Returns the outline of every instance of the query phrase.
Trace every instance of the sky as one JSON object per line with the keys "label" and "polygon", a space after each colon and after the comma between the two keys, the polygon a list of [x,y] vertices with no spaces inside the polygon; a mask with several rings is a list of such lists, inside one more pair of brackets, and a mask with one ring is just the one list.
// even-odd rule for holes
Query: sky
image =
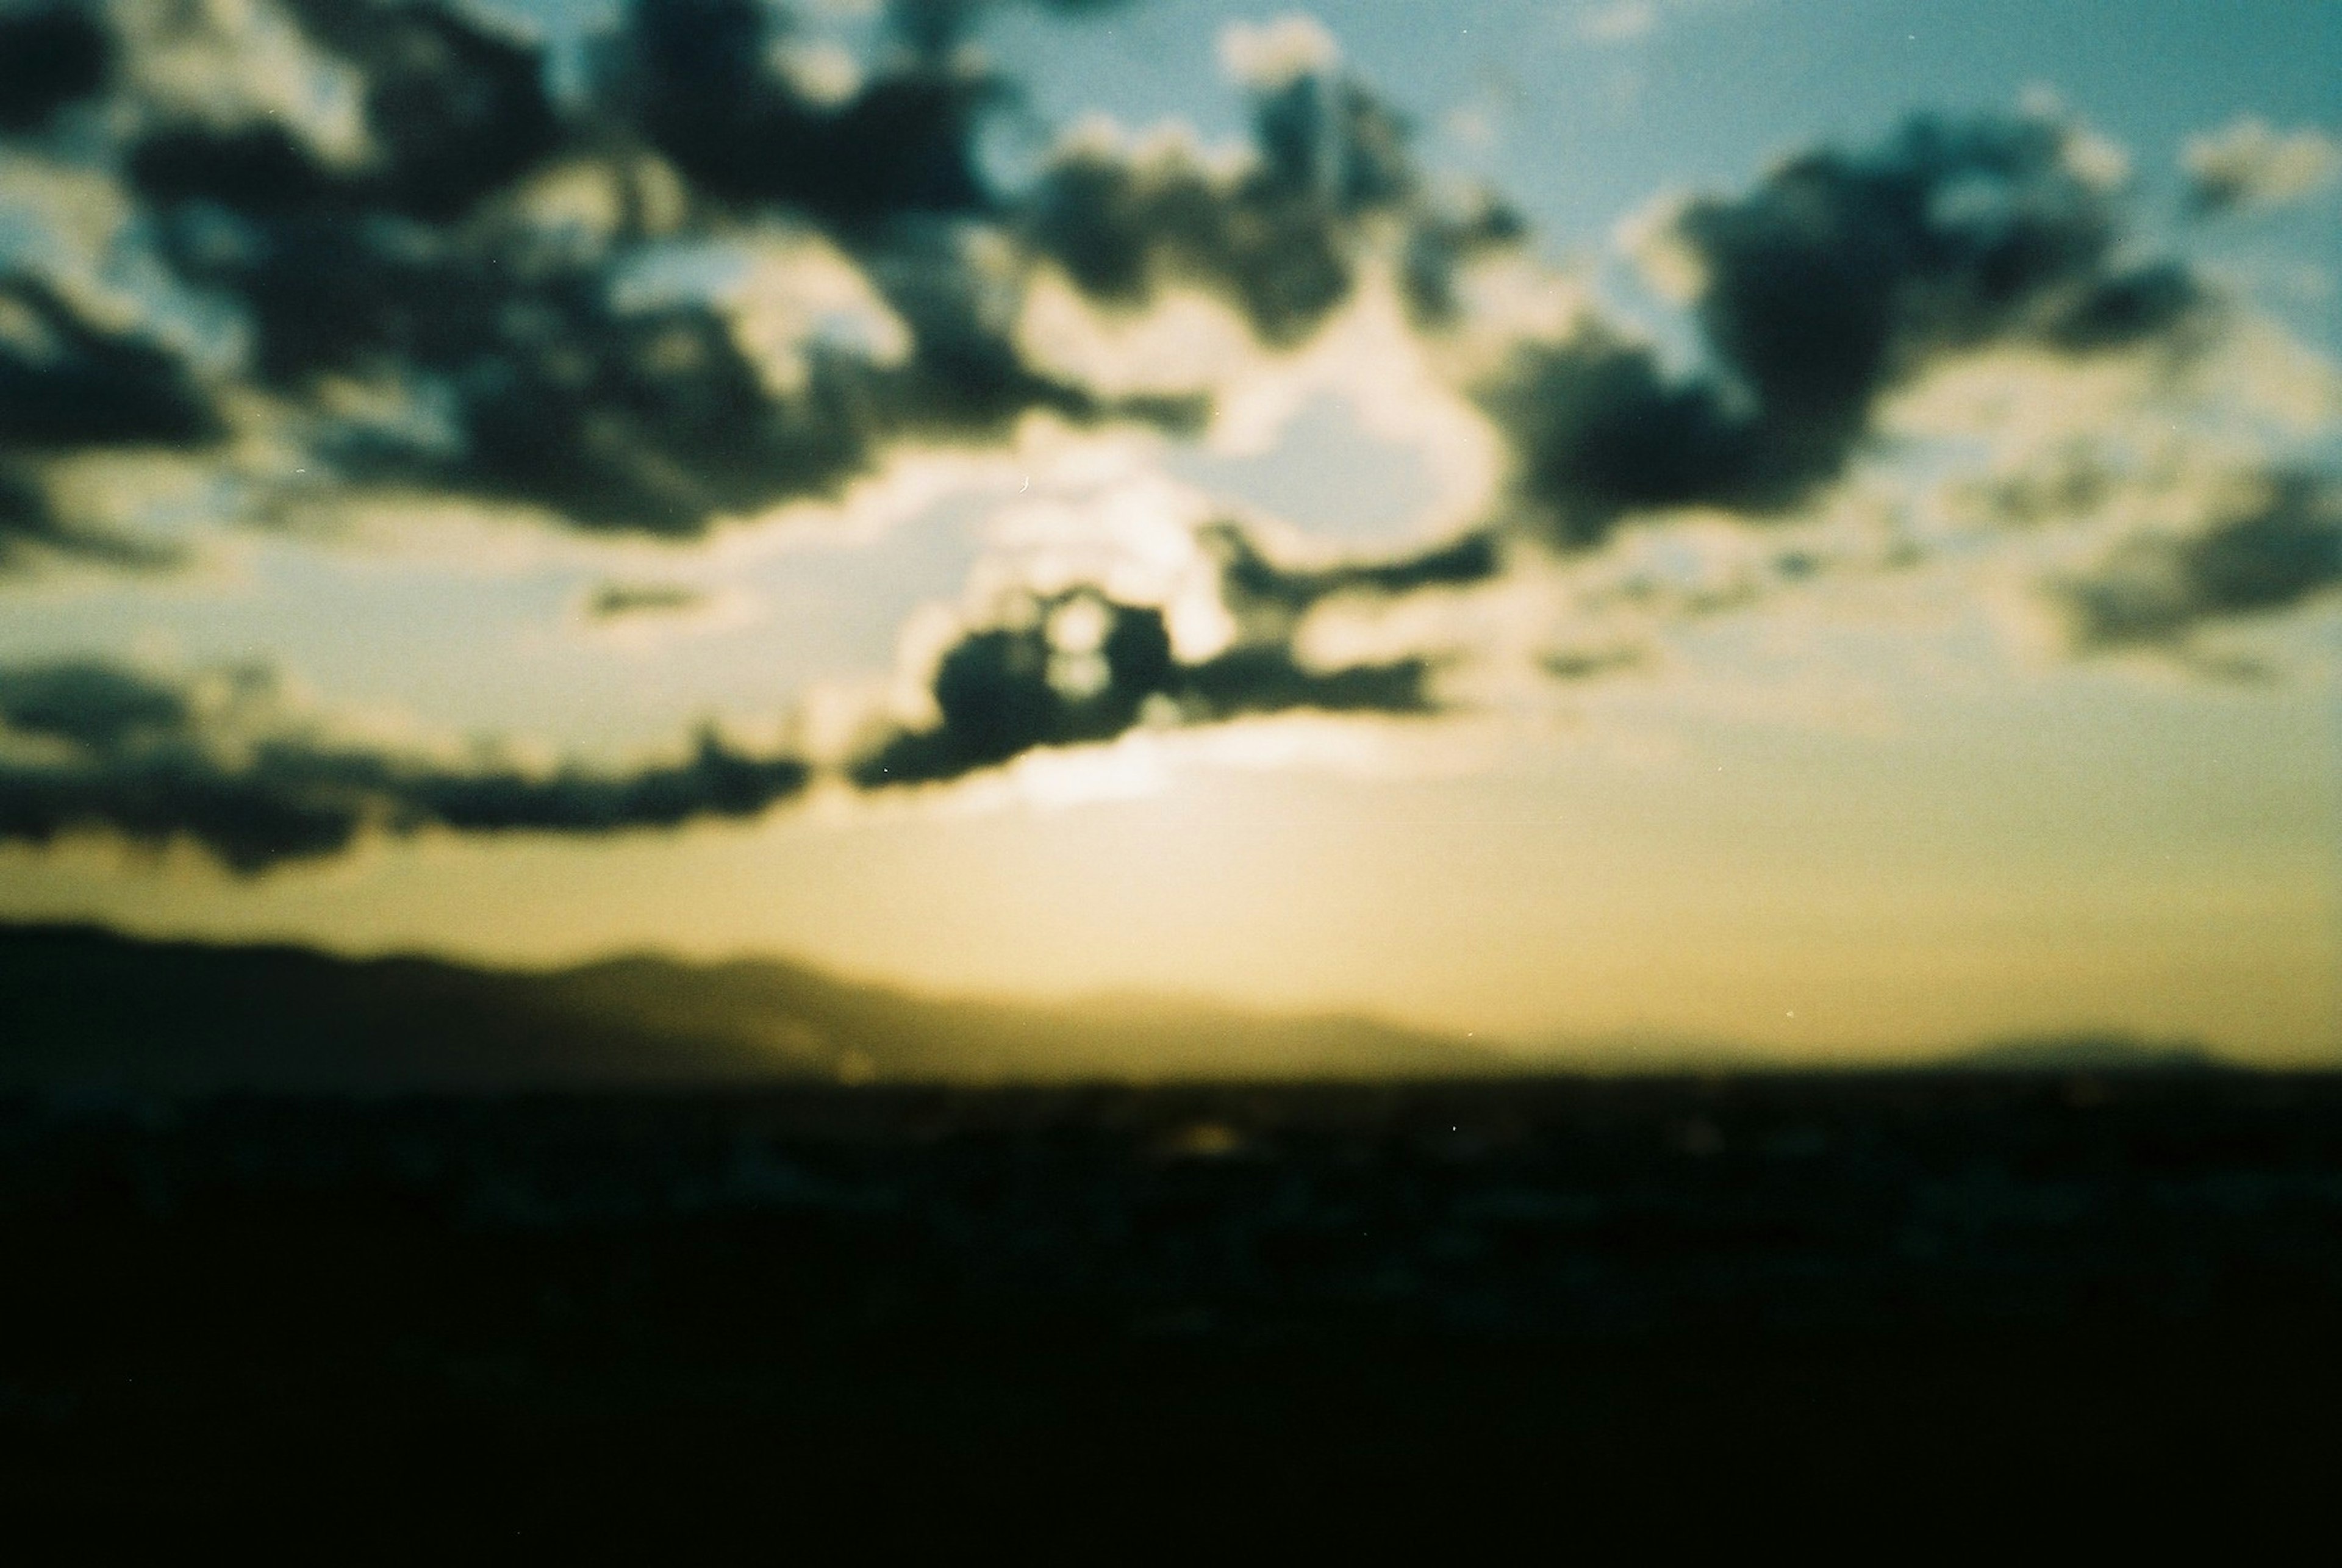
{"label": "sky", "polygon": [[1891,1060],[1984,1040],[2089,1030],[2199,1040],[2256,1062],[2333,1062],[2342,1036],[2342,5],[1758,0],[1328,4],[1303,12],[1204,0],[485,0],[454,5],[280,0],[0,2],[0,918],[95,918],[126,929],[545,964],[620,949],[783,954],[922,988],[1032,997],[1137,991],[1376,1014],[1543,1051],[1709,1041],[1799,1064]]}

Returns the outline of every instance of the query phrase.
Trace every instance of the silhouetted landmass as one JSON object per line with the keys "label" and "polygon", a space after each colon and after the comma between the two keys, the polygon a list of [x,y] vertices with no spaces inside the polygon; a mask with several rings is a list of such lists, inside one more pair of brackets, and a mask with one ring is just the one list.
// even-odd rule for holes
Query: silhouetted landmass
{"label": "silhouetted landmass", "polygon": [[1312,1086],[971,1088],[814,1085],[682,1094],[364,1099],[0,1097],[0,1505],[17,1537],[70,1533],[85,1558],[133,1532],[177,1542],[227,1530],[314,1545],[316,1561],[442,1559],[455,1542],[655,1558],[869,1558],[903,1546],[942,1559],[982,1540],[1062,1541],[1112,1558],[1291,1555],[1352,1539],[1437,1548],[1531,1530],[1626,1560],[1683,1536],[1743,1537],[1756,1522],[1828,1535],[1883,1512],[1909,1540],[2077,1510],[2095,1539],[2193,1513],[2241,1555],[2327,1506],[2342,1357],[2342,1080],[2330,1075],[1901,1073]]}
{"label": "silhouetted landmass", "polygon": [[1452,1077],[1516,1069],[1511,1059],[1435,1036],[1352,1017],[1270,1017],[1190,1004],[1141,1003],[1058,1007],[937,1000],[841,981],[800,965],[764,960],[696,965],[652,956],[622,957],[545,973],[485,970],[427,958],[346,959],[297,947],[144,941],[81,925],[0,926],[0,1088],[110,1088],[134,1092],[440,1093],[772,1084],[797,1081],[1013,1081]]}
{"label": "silhouetted landmass", "polygon": [[2152,1042],[2127,1035],[2086,1034],[2008,1040],[1984,1046],[1952,1058],[1955,1064],[1985,1071],[2020,1072],[2211,1072],[2230,1064],[2202,1045],[2179,1041]]}
{"label": "silhouetted landmass", "polygon": [[[1261,1540],[1436,1543],[1565,1519],[1571,1542],[1653,1543],[1895,1508],[1925,1519],[2139,1493],[2220,1519],[2235,1545],[2327,1491],[2330,1449],[2303,1439],[2342,1402],[2342,1077],[2201,1071],[2203,1053],[2104,1036],[2021,1042],[1892,1073],[1668,1071],[1503,1079],[1496,1055],[1356,1021],[1268,1019],[1138,1001],[1055,1009],[923,1000],[772,962],[697,966],[638,956],[540,974],[133,939],[83,926],[15,926],[0,943],[0,1508],[23,1533],[71,1530],[84,1545],[231,1528],[405,1559],[474,1540],[665,1551],[701,1544],[959,1548],[976,1539],[1145,1540],[1192,1554]],[[1142,1064],[1219,1084],[1098,1082]]]}
{"label": "silhouetted landmass", "polygon": [[[1284,1016],[1146,997],[1055,1006],[934,998],[845,980],[776,958],[696,964],[641,954],[542,972],[481,968],[425,956],[352,959],[291,945],[148,941],[85,925],[0,925],[0,1089],[393,1094],[776,1084],[798,1082],[996,1083],[1427,1080],[1555,1072],[1599,1074],[1745,1073],[1785,1068],[1750,1047],[1655,1037],[1558,1041],[1522,1054],[1348,1015]],[[2197,1072],[2228,1065],[2200,1044],[2091,1034],[2006,1041],[1910,1064],[1920,1072]]]}

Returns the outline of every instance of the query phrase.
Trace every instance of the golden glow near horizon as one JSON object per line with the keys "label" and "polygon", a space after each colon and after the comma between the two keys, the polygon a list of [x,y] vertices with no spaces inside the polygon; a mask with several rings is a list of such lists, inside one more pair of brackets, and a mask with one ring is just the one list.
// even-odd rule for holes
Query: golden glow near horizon
{"label": "golden glow near horizon", "polygon": [[1636,1037],[1735,1044],[1802,1061],[1884,1060],[1992,1037],[2099,1028],[2208,1041],[2250,1060],[2323,1060],[2340,1015],[2330,840],[2313,832],[2332,804],[2330,699],[2318,693],[2197,694],[2096,673],[1923,705],[1889,735],[1766,724],[1665,728],[1658,737],[1564,737],[1470,778],[1261,771],[1170,763],[1146,792],[1069,801],[1024,795],[957,810],[786,814],[761,824],[595,844],[442,840],[375,848],[345,864],[234,884],[202,864],[127,868],[100,851],[2,862],[18,911],[102,916],[139,930],[293,937],[361,951],[435,948],[495,962],[550,963],[640,946],[705,957],[770,951],[926,989],[1066,996],[1124,988],[1205,994],[1279,1009],[1346,1008],[1566,1050]]}
{"label": "golden glow near horizon", "polygon": [[[1739,47],[1740,7],[1617,38],[1563,31],[1536,46],[1636,65],[1609,158],[1677,157],[1585,254],[1586,192],[1557,185],[1536,138],[1570,132],[1590,192],[1616,174],[1560,94],[1549,126],[1463,80],[1456,41],[1426,45],[1425,76],[1479,128],[1417,137],[1418,170],[1327,240],[1349,270],[1319,304],[1255,288],[1276,259],[1174,231],[1180,202],[1242,205],[1267,153],[1193,125],[1077,125],[1051,155],[1164,205],[1161,279],[1082,282],[1086,251],[970,218],[943,241],[873,238],[803,191],[732,197],[748,217],[694,217],[686,185],[754,180],[686,139],[656,155],[555,147],[465,219],[401,216],[453,255],[589,253],[607,318],[550,288],[483,325],[553,412],[519,439],[480,365],[380,344],[271,384],[247,364],[264,285],[167,286],[99,119],[57,121],[0,165],[1,366],[52,367],[145,313],[219,428],[120,441],[0,434],[0,915],[539,964],[636,947],[696,956],[775,953],[924,989],[1056,996],[1137,988],[1281,1009],[1357,1010],[1550,1052],[1700,1041],[1799,1063],[1886,1060],[2006,1036],[2113,1029],[2273,1062],[2342,1061],[2342,375],[2333,258],[2342,138],[2217,95],[2139,109],[2117,59],[2060,65],[2129,115],[2133,145],[1973,62],[1949,89],[1985,153],[1807,121],[1723,91],[1704,131],[1666,62]],[[1972,245],[2037,221],[2082,255],[2017,310],[1950,268],[1883,295],[1917,324],[1848,351],[1845,385],[1766,360],[1775,252],[1814,242],[1747,142],[1753,115],[1774,143],[1873,148],[1864,178],[1939,181],[1923,217]],[[1195,94],[1274,105],[1405,55],[1397,6],[1224,35],[1233,85],[1206,82],[1222,7],[1164,0],[1197,34]],[[1036,80],[1096,68],[1143,101],[1178,84],[1154,60],[1094,61],[1098,34],[1004,10],[993,35]],[[1474,239],[1441,159],[1526,182],[1528,243]],[[920,335],[1004,355],[1048,394],[945,384]],[[299,134],[324,168],[384,158],[340,100]],[[140,69],[224,73],[248,96],[326,67],[155,55]],[[1352,175],[1398,145],[1371,115],[1340,131]],[[1845,224],[1897,222],[1896,204],[1842,173]],[[575,409],[574,348],[627,394]],[[236,797],[155,825],[185,779]],[[125,535],[183,546],[176,566],[125,566]],[[1201,431],[1160,406],[1199,388],[1215,400]],[[1999,157],[2037,159],[2035,191],[1995,185]],[[187,122],[154,75],[136,114]],[[1279,221],[1334,223],[1317,186]],[[2101,205],[2136,241],[2093,251]],[[1438,290],[1406,270],[1446,245]],[[708,405],[740,429],[704,442]]]}

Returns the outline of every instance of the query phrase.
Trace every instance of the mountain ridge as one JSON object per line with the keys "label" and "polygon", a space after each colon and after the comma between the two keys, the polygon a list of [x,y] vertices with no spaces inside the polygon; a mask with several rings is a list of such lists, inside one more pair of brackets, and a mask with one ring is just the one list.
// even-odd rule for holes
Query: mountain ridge
{"label": "mountain ridge", "polygon": [[[1079,1000],[1038,1002],[933,995],[839,976],[792,958],[740,956],[696,962],[636,949],[555,967],[501,969],[412,953],[353,958],[287,942],[241,944],[137,937],[86,923],[0,924],[0,1092],[68,1090],[387,1094],[723,1087],[816,1083],[936,1084],[1406,1080],[1546,1074],[1627,1076],[1815,1070],[1714,1043],[1578,1041],[1536,1053],[1461,1039],[1350,1014],[1268,1014],[1196,998],[1116,992]],[[2081,1033],[1984,1044],[1877,1069],[2000,1074],[2211,1071],[2231,1064],[2194,1043]]]}
{"label": "mountain ridge", "polygon": [[1480,1076],[1519,1070],[1516,1059],[1426,1032],[1340,1014],[1269,1015],[1189,1002],[1027,1004],[935,997],[839,978],[793,960],[738,958],[699,964],[636,951],[545,970],[497,970],[415,954],[348,958],[287,943],[240,944],[138,938],[86,924],[0,924],[0,1089],[105,1088],[147,1091],[477,1092],[607,1087],[655,1088],[809,1082],[982,1083]]}

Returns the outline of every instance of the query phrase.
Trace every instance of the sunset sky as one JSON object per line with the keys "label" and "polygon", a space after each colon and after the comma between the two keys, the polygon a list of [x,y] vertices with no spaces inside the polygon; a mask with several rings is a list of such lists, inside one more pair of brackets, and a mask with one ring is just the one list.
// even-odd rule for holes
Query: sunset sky
{"label": "sunset sky", "polygon": [[1544,1048],[1623,1039],[1722,1040],[1795,1061],[1881,1060],[2008,1035],[2115,1028],[2278,1062],[2342,1057],[2342,9],[2297,1],[1358,0],[1295,13],[1214,0],[483,0],[426,6],[334,0],[0,0],[0,915],[539,964],[619,949],[778,954],[921,988],[1053,996],[1132,990],[1365,1013]]}

